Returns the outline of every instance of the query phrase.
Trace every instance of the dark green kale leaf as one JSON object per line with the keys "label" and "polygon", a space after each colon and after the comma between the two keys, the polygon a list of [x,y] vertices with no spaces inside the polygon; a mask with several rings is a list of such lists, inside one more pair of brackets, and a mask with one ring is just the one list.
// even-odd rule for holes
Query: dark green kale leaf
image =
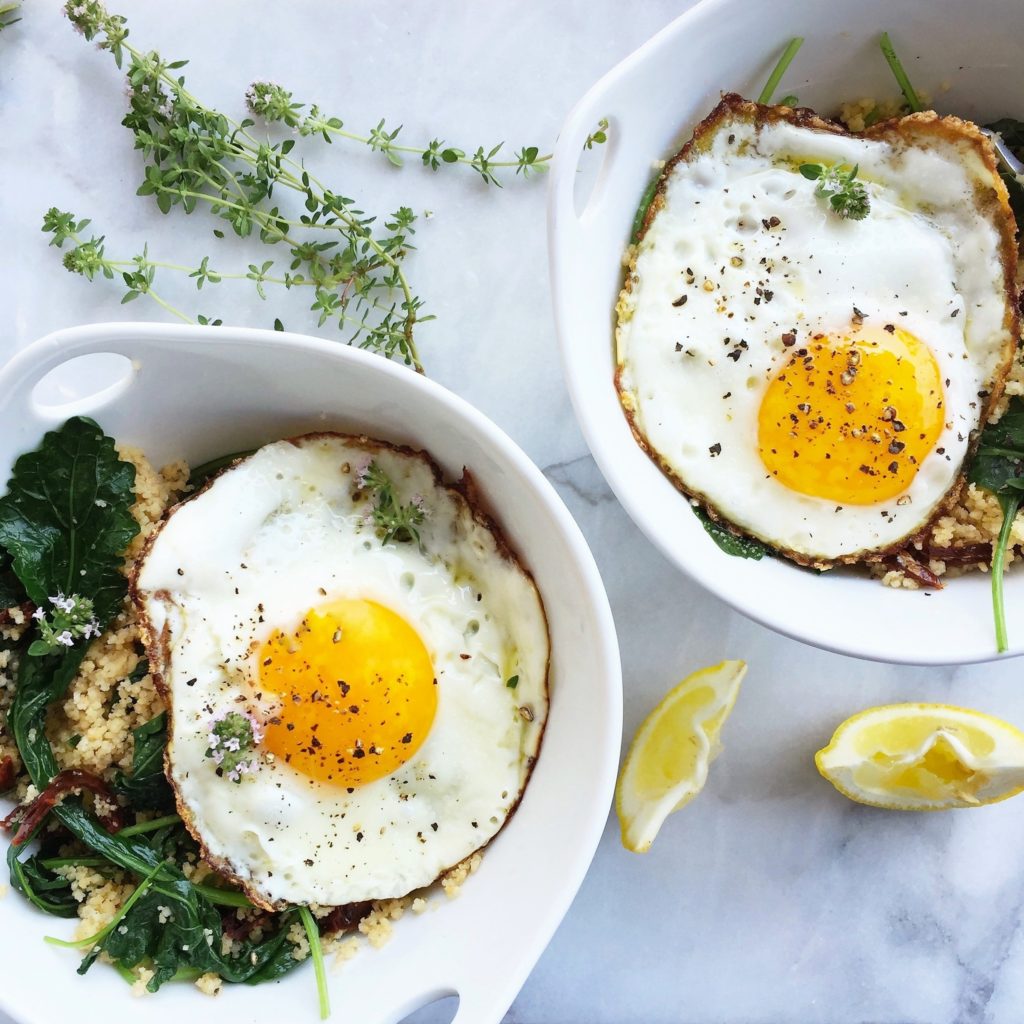
{"label": "dark green kale leaf", "polygon": [[[1003,118],[984,126],[990,130],[998,133],[1006,144],[1018,158],[1024,160],[1024,121],[1013,118]],[[1011,206],[1019,227],[1024,225],[1024,188],[1014,175],[1004,171],[1002,175],[1008,189]]]}
{"label": "dark green kale leaf", "polygon": [[761,542],[753,538],[735,534],[725,526],[715,521],[700,506],[692,506],[694,512],[706,531],[722,551],[732,556],[758,560],[770,553],[770,549]]}
{"label": "dark green kale leaf", "polygon": [[12,608],[25,603],[28,599],[25,589],[13,571],[11,556],[6,550],[0,549],[0,609]]}
{"label": "dark green kale leaf", "polygon": [[120,570],[122,552],[139,531],[131,512],[134,499],[135,469],[130,463],[121,461],[110,438],[91,420],[78,416],[44,436],[41,446],[17,459],[5,496],[0,499],[0,545],[11,554],[14,570],[31,599],[41,607],[55,594],[79,594],[91,598],[101,629],[107,625],[122,603],[126,585]]}
{"label": "dark green kale leaf", "polygon": [[134,743],[131,773],[117,773],[112,786],[116,793],[127,798],[134,810],[173,811],[175,805],[174,794],[164,774],[164,753],[167,737],[166,712],[160,714],[132,730]]}

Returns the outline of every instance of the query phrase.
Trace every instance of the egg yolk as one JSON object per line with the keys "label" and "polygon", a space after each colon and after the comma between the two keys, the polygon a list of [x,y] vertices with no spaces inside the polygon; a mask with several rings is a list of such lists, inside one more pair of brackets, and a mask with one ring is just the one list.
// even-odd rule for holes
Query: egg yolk
{"label": "egg yolk", "polygon": [[906,490],[940,436],[944,421],[944,396],[939,368],[929,348],[909,332],[889,325],[881,328],[857,327],[846,334],[817,336],[802,347],[792,347],[792,357],[768,385],[759,410],[759,453],[766,468],[781,484],[798,493],[846,504],[869,505],[899,496]]}
{"label": "egg yolk", "polygon": [[294,632],[275,631],[258,651],[260,684],[264,697],[275,697],[281,706],[266,726],[261,746],[298,771],[320,781],[348,787],[361,786],[392,773],[414,755],[431,729],[437,706],[437,686],[430,657],[418,633],[397,613],[371,600],[346,599],[311,609]]}

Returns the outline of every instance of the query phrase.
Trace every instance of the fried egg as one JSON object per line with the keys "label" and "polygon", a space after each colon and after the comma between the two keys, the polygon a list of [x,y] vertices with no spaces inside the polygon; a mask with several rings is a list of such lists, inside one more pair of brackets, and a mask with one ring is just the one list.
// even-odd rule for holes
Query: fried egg
{"label": "fried egg", "polygon": [[[972,124],[924,113],[876,126],[858,137],[805,111],[764,107],[727,95],[666,169],[644,224],[618,305],[616,384],[635,436],[675,483],[716,517],[802,563],[822,566],[880,556],[921,531],[958,493],[976,434],[1002,390],[1017,340],[1014,221],[989,143]],[[841,217],[800,168],[806,164],[856,171],[871,206],[860,221]]]}
{"label": "fried egg", "polygon": [[[131,589],[148,637],[148,656],[170,714],[166,767],[183,818],[209,860],[267,910],[311,902],[331,906],[403,895],[428,883],[490,841],[516,807],[536,760],[547,714],[548,635],[542,602],[531,577],[465,489],[445,486],[427,455],[362,438],[320,433],[268,445],[217,476],[203,490],[170,512],[138,564]],[[251,724],[252,758],[223,760],[236,738],[214,737],[229,718]],[[413,527],[393,533],[383,517],[378,478],[385,481],[393,508],[417,509]]]}

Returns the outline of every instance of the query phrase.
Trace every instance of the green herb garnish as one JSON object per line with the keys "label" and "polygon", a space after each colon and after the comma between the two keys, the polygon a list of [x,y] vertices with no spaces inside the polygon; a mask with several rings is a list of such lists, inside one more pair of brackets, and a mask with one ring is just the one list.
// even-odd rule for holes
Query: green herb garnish
{"label": "green herb garnish", "polygon": [[415,496],[405,504],[400,503],[393,483],[376,462],[371,460],[358,476],[359,488],[372,492],[374,499],[372,519],[383,543],[398,542],[414,542],[421,546],[419,528],[425,520],[425,509],[421,497]]}
{"label": "green herb garnish", "polygon": [[758,97],[758,103],[767,105],[771,103],[771,99],[783,76],[805,40],[801,37],[795,37],[787,45],[783,53]]}
{"label": "green herb garnish", "polygon": [[918,112],[922,110],[923,106],[895,50],[888,33],[884,31],[880,37],[880,47],[891,70],[911,111]]}
{"label": "green herb garnish", "polygon": [[834,165],[829,167],[819,164],[804,163],[800,165],[799,171],[805,178],[819,181],[814,191],[817,196],[827,200],[832,210],[844,219],[860,220],[866,217],[870,209],[870,200],[863,182],[857,180],[858,166]]}
{"label": "green herb garnish", "polygon": [[1016,396],[1010,400],[1007,410],[997,423],[987,425],[982,433],[978,450],[968,472],[969,481],[995,495],[999,502],[1003,515],[1002,527],[992,555],[991,582],[997,649],[1001,654],[1008,649],[1003,590],[1004,565],[1012,526],[1024,494],[1024,400]]}
{"label": "green herb garnish", "polygon": [[237,711],[229,711],[218,714],[211,720],[209,728],[210,737],[205,756],[212,759],[217,767],[217,774],[239,784],[244,776],[253,772],[256,767],[255,749],[261,738],[260,726],[248,715]]}
{"label": "green herb garnish", "polygon": [[[402,126],[390,130],[382,119],[364,135],[346,130],[341,118],[325,115],[316,103],[306,110],[306,104],[295,102],[292,93],[280,85],[265,81],[258,81],[251,84],[246,94],[246,101],[251,113],[270,122],[279,122],[293,129],[301,136],[319,136],[330,144],[334,138],[341,138],[364,145],[382,154],[392,166],[402,167],[404,155],[417,156],[424,165],[436,171],[443,166],[464,165],[476,172],[486,184],[502,186],[495,173],[501,169],[515,168],[515,173],[527,177],[536,170],[545,170],[552,154],[540,156],[538,146],[522,146],[512,160],[500,158],[504,143],[488,148],[479,145],[472,154],[434,137],[424,148],[397,143]],[[597,140],[600,129],[588,139],[590,149]]]}
{"label": "green herb garnish", "polygon": [[770,549],[760,541],[750,537],[737,535],[720,523],[712,519],[704,509],[699,506],[693,505],[692,509],[708,534],[723,552],[732,556],[758,560],[770,553]]}
{"label": "green herb garnish", "polygon": [[604,144],[608,139],[609,122],[607,118],[603,118],[599,120],[597,127],[594,132],[590,133],[585,141],[584,146],[585,150],[591,150],[596,145]]}
{"label": "green herb garnish", "polygon": [[[386,219],[364,213],[353,199],[331,189],[291,154],[295,138],[275,143],[252,134],[252,119],[237,121],[208,106],[188,90],[180,72],[186,61],[164,61],[156,51],[141,52],[128,42],[129,29],[125,17],[109,13],[100,0],[68,0],[64,13],[86,38],[110,53],[119,68],[127,61],[129,110],[122,123],[131,131],[144,162],[144,175],[137,194],[152,196],[163,214],[177,206],[187,215],[204,206],[242,238],[256,233],[262,242],[286,249],[288,272],[275,275],[283,280],[312,282],[313,308],[321,313],[321,324],[331,321],[348,334],[347,341],[422,368],[413,334],[416,324],[423,322],[422,300],[413,293],[403,267],[410,250],[415,214],[404,206]],[[129,272],[128,293],[152,295],[153,268],[143,252],[145,265]],[[283,214],[275,193],[295,192],[306,208],[298,219]],[[254,262],[261,284],[268,280],[273,261]]]}
{"label": "green herb garnish", "polygon": [[93,613],[93,605],[90,599],[76,595],[67,596],[60,592],[47,598],[52,610],[40,605],[32,615],[39,633],[38,638],[32,641],[27,649],[27,655],[40,656],[53,653],[63,647],[71,647],[80,639],[88,640],[100,634],[98,623]]}
{"label": "green herb garnish", "polygon": [[507,688],[513,689],[517,688],[519,682],[519,678],[518,674],[512,676],[507,680],[506,684]]}

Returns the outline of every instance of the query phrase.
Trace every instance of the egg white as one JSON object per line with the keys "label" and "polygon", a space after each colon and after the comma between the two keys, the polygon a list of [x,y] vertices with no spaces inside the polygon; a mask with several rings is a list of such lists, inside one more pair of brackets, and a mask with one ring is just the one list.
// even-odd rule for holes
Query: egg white
{"label": "egg white", "polygon": [[[924,526],[956,482],[990,392],[1000,386],[1012,341],[1001,255],[1002,235],[991,204],[980,201],[1002,185],[971,142],[934,133],[925,138],[869,139],[817,130],[783,120],[753,124],[749,108],[732,104],[687,157],[674,163],[666,177],[662,201],[639,244],[618,309],[617,354],[620,396],[636,430],[664,467],[732,524],[799,558],[824,562],[887,548]],[[940,438],[903,494],[871,505],[840,504],[789,490],[768,472],[758,453],[758,412],[769,382],[792,355],[781,335],[794,329],[801,345],[814,334],[849,334],[855,308],[871,326],[893,325],[914,334],[931,349],[945,385],[945,423]],[[799,174],[800,163],[856,165],[870,195],[870,213],[862,220],[843,220],[815,194],[816,182]],[[743,340],[736,359],[728,355]]]}
{"label": "egg white", "polygon": [[[211,860],[244,885],[251,898],[267,906],[314,902],[330,906],[401,895],[427,884],[492,839],[516,805],[537,755],[547,712],[548,639],[543,607],[532,580],[458,491],[441,486],[423,455],[339,435],[314,435],[265,446],[169,515],[141,562],[133,589],[150,636],[150,657],[169,706],[167,768],[183,817]],[[218,775],[206,753],[212,716],[253,702],[258,647],[274,630],[294,628],[308,609],[342,598],[371,599],[397,612],[419,633],[431,657],[438,682],[438,705],[431,732],[411,760],[390,775],[352,790],[318,782],[277,761],[262,758],[259,770],[237,785]],[[418,495],[426,508],[421,547],[414,543],[382,543],[367,516],[368,504],[353,498],[358,467],[372,457],[390,478],[403,504]],[[506,686],[512,673],[519,676],[515,689]]]}

